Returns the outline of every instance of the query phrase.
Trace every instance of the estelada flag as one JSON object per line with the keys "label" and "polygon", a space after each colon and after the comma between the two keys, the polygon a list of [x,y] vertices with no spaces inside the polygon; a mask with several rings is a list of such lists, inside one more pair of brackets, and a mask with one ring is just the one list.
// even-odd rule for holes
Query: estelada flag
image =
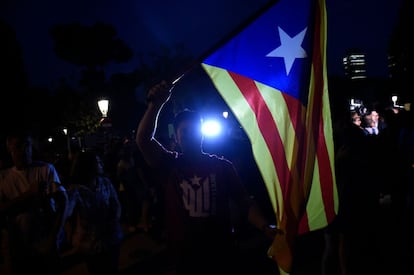
{"label": "estelada flag", "polygon": [[269,256],[275,260],[280,270],[285,273],[291,272],[293,243],[298,234],[320,229],[328,225],[338,213],[338,198],[334,170],[334,152],[332,126],[326,68],[326,11],[325,0],[280,0],[265,10],[237,34],[202,61],[202,65],[217,89],[243,128],[250,140],[255,160],[259,169],[276,215],[278,226],[284,233],[276,236],[268,252]]}

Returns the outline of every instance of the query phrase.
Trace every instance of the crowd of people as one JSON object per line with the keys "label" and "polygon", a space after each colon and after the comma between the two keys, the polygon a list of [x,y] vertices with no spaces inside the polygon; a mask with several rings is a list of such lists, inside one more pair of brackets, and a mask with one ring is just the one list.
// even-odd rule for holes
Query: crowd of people
{"label": "crowd of people", "polygon": [[[201,117],[194,111],[181,111],[175,118],[175,142],[173,147],[170,143],[162,144],[154,136],[157,118],[164,104],[168,101],[171,87],[163,83],[153,87],[148,93],[152,97],[144,116],[139,122],[136,139],[113,139],[102,152],[96,148],[73,148],[64,159],[48,161],[38,149],[33,134],[25,128],[7,132],[7,146],[0,171],[0,197],[1,253],[0,270],[6,274],[24,274],[30,272],[46,274],[60,274],[68,262],[84,262],[90,275],[119,274],[120,248],[126,234],[137,232],[144,233],[157,232],[157,237],[167,245],[165,268],[177,275],[194,273],[209,274],[213,272],[241,270],[242,266],[239,261],[243,255],[239,253],[236,237],[250,221],[249,229],[261,233],[269,246],[278,230],[271,226],[275,221],[263,214],[258,204],[247,191],[236,168],[230,160],[203,151],[203,137],[201,133]],[[260,254],[270,263],[274,263],[266,255],[267,245]]]}
{"label": "crowd of people", "polygon": [[[176,114],[174,122],[174,143],[164,142],[156,136],[158,119],[174,88],[164,81],[153,86],[148,93],[149,99],[145,113],[137,126],[136,137],[112,140],[103,152],[94,148],[75,148],[62,160],[54,162],[45,161],[35,145],[33,135],[26,129],[8,131],[0,169],[0,218],[1,236],[0,271],[5,274],[19,275],[29,272],[58,275],[63,269],[62,258],[85,262],[89,274],[118,274],[121,246],[126,234],[138,232],[143,233],[157,232],[157,237],[166,243],[167,269],[177,275],[249,271],[248,259],[239,252],[237,236],[247,228],[263,235],[266,244],[259,253],[263,258],[261,264],[272,260],[267,258],[266,251],[276,234],[282,234],[274,225],[274,217],[267,215],[246,187],[242,173],[230,159],[204,152],[200,113],[187,109]],[[406,258],[412,251],[412,242],[406,239],[414,209],[413,175],[414,159],[414,132],[412,112],[399,108],[381,109],[374,107],[349,110],[343,117],[334,121],[335,171],[340,204],[338,215],[330,225],[323,229],[324,247],[320,265],[323,275],[385,274],[398,270],[398,274],[407,274]],[[268,265],[262,274],[277,274],[276,265]],[[259,269],[256,265],[250,272],[257,274]],[[393,234],[391,238],[382,234]]]}
{"label": "crowd of people", "polygon": [[338,119],[334,125],[335,162],[336,176],[339,198],[339,212],[334,222],[325,229],[325,249],[323,257],[322,274],[386,274],[390,273],[411,274],[408,264],[408,258],[412,251],[412,241],[409,233],[413,212],[412,201],[414,197],[412,192],[414,159],[414,133],[412,112],[397,106],[382,109],[374,105],[369,108],[364,107],[352,109],[345,114],[342,119]]}
{"label": "crowd of people", "polygon": [[58,274],[62,271],[62,264],[61,260],[64,253],[75,255],[85,261],[90,274],[117,274],[120,248],[123,237],[123,231],[121,227],[121,205],[118,197],[118,193],[111,181],[104,174],[102,162],[99,155],[94,150],[81,150],[72,156],[71,166],[68,175],[64,175],[62,171],[57,170],[55,164],[37,159],[34,150],[32,134],[26,130],[19,129],[8,133],[7,138],[7,149],[11,157],[11,166],[2,168],[0,174],[0,198],[2,259],[1,266],[2,274],[25,274],[29,273]]}

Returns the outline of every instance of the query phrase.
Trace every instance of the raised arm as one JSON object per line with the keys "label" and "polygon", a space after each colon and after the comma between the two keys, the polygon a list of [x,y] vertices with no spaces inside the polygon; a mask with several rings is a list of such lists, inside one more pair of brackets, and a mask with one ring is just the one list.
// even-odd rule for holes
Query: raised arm
{"label": "raised arm", "polygon": [[170,84],[165,81],[162,81],[154,86],[149,90],[148,97],[148,104],[147,109],[142,118],[138,126],[137,132],[136,139],[137,144],[142,153],[145,160],[149,165],[153,167],[157,165],[161,160],[162,153],[164,149],[162,145],[156,140],[154,136],[156,131],[159,114],[161,110],[164,105],[169,99],[171,95],[172,87]]}

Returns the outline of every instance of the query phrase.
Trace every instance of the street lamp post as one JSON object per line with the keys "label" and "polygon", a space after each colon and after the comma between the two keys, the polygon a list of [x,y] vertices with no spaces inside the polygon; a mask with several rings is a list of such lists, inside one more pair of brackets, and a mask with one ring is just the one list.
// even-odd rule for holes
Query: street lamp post
{"label": "street lamp post", "polygon": [[102,115],[102,117],[100,121],[100,125],[102,128],[103,132],[103,136],[104,146],[103,145],[104,152],[108,141],[108,136],[109,128],[112,127],[112,123],[110,119],[108,118],[109,104],[109,100],[107,99],[101,99],[97,102],[100,111]]}
{"label": "street lamp post", "polygon": [[68,130],[67,126],[66,128],[65,126],[63,129],[63,132],[66,137],[66,139],[68,155],[70,158],[71,153],[71,149],[70,136]]}
{"label": "street lamp post", "polygon": [[391,97],[391,99],[393,103],[393,107],[397,107],[397,104],[398,96],[395,95]]}

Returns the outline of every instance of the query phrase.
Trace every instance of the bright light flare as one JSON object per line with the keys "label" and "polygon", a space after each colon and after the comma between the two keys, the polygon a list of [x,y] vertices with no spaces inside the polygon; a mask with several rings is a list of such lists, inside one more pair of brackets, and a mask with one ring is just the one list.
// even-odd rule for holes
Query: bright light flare
{"label": "bright light flare", "polygon": [[205,137],[215,137],[221,134],[222,126],[217,120],[208,120],[204,122],[202,126],[202,132]]}

